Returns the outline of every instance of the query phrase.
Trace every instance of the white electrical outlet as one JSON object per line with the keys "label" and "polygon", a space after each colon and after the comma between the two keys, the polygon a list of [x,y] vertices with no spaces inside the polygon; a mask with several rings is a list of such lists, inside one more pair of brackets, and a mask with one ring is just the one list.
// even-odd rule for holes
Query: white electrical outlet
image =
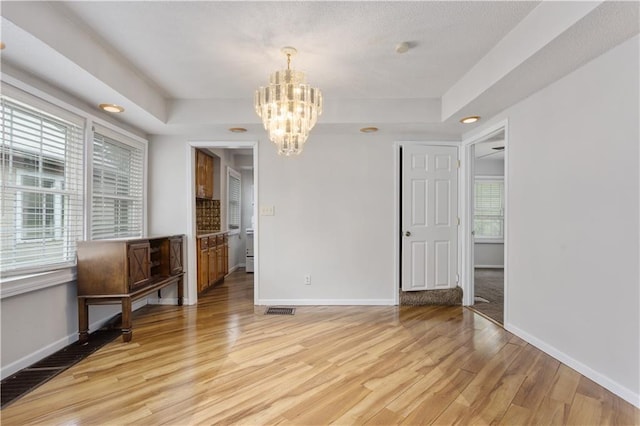
{"label": "white electrical outlet", "polygon": [[311,283],[311,275],[305,275],[304,280],[304,284],[306,285],[310,285]]}

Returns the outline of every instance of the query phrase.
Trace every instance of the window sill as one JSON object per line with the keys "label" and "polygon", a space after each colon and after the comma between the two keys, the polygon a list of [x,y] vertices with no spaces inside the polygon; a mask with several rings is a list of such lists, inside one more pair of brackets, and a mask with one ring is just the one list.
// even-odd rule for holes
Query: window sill
{"label": "window sill", "polygon": [[70,267],[53,271],[3,278],[0,287],[0,300],[11,297],[71,282],[76,280],[76,267]]}
{"label": "window sill", "polygon": [[484,239],[476,238],[474,241],[474,243],[485,244],[504,244],[504,240],[502,239]]}

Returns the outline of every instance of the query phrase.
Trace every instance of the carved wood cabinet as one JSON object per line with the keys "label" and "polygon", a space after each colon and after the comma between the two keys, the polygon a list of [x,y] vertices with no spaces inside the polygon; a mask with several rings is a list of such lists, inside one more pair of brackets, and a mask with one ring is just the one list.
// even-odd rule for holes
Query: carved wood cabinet
{"label": "carved wood cabinet", "polygon": [[77,245],[77,285],[79,324],[79,339],[81,343],[88,339],[88,305],[113,304],[118,303],[122,305],[122,331],[123,341],[128,342],[132,337],[131,305],[133,301],[158,291],[167,286],[177,283],[178,305],[183,304],[183,263],[184,235],[134,239],[101,240],[93,241],[80,241]]}

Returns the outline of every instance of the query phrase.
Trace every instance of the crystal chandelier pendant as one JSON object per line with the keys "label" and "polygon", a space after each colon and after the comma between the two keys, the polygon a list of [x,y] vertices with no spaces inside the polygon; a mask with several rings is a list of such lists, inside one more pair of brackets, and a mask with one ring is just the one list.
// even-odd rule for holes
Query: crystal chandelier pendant
{"label": "crystal chandelier pendant", "polygon": [[322,94],[318,88],[314,88],[307,84],[305,74],[290,68],[291,56],[298,52],[293,47],[286,47],[281,50],[287,57],[287,69],[274,72],[270,77],[269,86],[260,88],[256,91],[254,103],[256,112],[262,119],[264,127],[269,135],[269,139],[278,146],[278,154],[288,156],[300,154],[308,137],[310,130],[315,126],[318,117],[322,112]]}

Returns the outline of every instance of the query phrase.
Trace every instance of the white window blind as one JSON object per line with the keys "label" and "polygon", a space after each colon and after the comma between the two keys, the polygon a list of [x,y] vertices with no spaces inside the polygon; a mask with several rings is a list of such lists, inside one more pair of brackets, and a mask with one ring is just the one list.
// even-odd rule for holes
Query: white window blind
{"label": "white window blind", "polygon": [[133,237],[143,236],[144,147],[130,143],[126,143],[124,137],[119,140],[115,137],[107,136],[108,130],[96,127],[93,135],[92,164],[92,193],[90,229],[91,239],[99,239]]}
{"label": "white window blind", "polygon": [[0,267],[3,276],[74,265],[76,241],[83,238],[83,120],[77,117],[69,120],[70,113],[63,113],[41,101],[32,102],[48,110],[37,109],[2,95],[0,99],[0,122],[2,137],[1,182],[2,198],[1,202],[2,224]]}
{"label": "white window blind", "polygon": [[504,235],[504,182],[501,180],[475,180],[474,222],[475,237],[481,239],[503,239]]}
{"label": "white window blind", "polygon": [[228,199],[228,230],[236,230],[240,229],[240,211],[241,205],[240,194],[241,178],[239,173],[229,168],[227,177],[228,187],[227,197]]}

